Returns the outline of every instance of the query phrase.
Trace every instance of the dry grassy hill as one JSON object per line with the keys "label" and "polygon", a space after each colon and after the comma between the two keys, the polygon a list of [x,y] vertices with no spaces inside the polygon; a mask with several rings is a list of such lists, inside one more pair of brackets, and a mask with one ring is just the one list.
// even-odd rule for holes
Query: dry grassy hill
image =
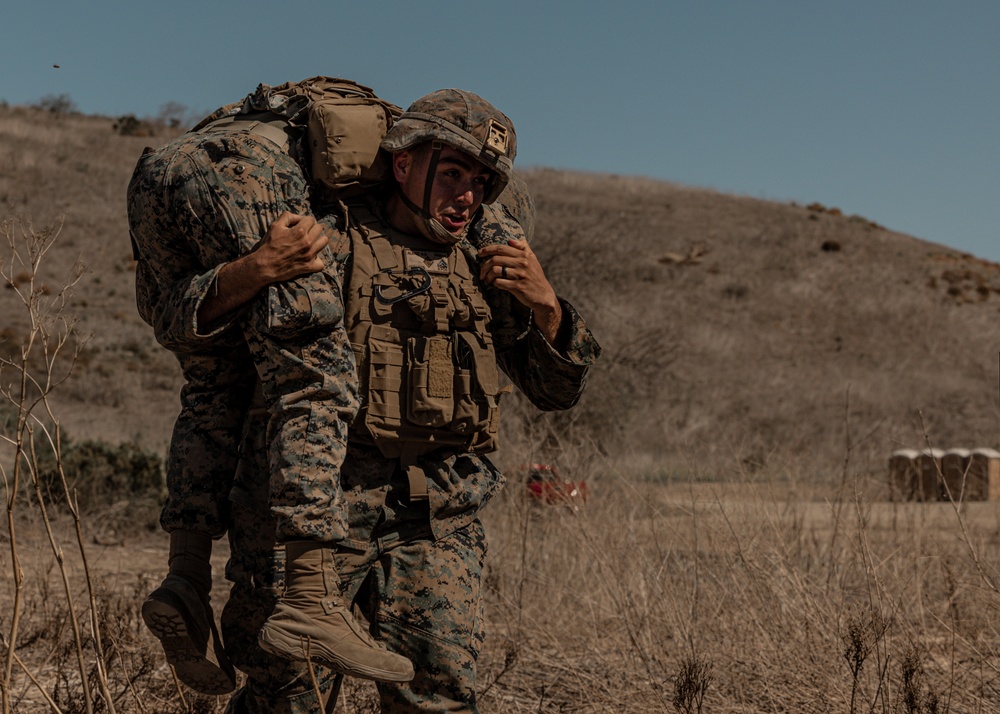
{"label": "dry grassy hill", "polygon": [[[592,499],[580,510],[540,507],[512,483],[483,516],[491,536],[482,594],[490,634],[480,658],[478,690],[483,712],[889,712],[997,712],[1000,699],[1000,640],[995,615],[1000,596],[1000,538],[995,503],[879,503],[887,455],[899,446],[997,446],[997,348],[990,329],[1000,309],[1000,267],[824,207],[767,202],[648,180],[538,169],[527,173],[539,209],[535,246],[555,286],[585,313],[606,352],[579,407],[565,414],[535,415],[516,396],[506,414],[504,464],[545,457],[590,480]],[[23,249],[22,234],[57,234],[33,287],[42,300],[55,299],[81,260],[87,267],[64,308],[86,340],[71,377],[54,392],[55,411],[72,438],[136,443],[164,454],[178,403],[179,369],[136,315],[124,200],[131,169],[143,146],[169,138],[121,136],[109,118],[51,114],[34,108],[0,108],[0,236]],[[122,712],[222,712],[226,702],[176,690],[157,643],[139,622],[137,603],[163,575],[166,538],[153,530],[157,504],[129,499],[85,513],[79,532],[58,507],[50,531],[24,477],[0,535],[0,660],[8,662],[0,690],[17,712],[84,711],[83,671]],[[14,287],[0,289],[0,356],[15,354],[31,329]],[[371,686],[352,681],[336,712],[354,714],[378,709]],[[30,272],[0,239],[0,270],[26,291]],[[101,655],[85,621],[79,637],[68,631],[69,613],[92,613],[107,649]],[[222,546],[214,597],[225,600]],[[14,469],[0,448],[0,471],[7,488]],[[11,407],[0,403],[0,426],[9,437]],[[109,662],[105,678],[91,665]],[[17,374],[4,370],[0,387]]]}
{"label": "dry grassy hill", "polygon": [[554,283],[584,306],[609,354],[597,372],[580,421],[598,426],[609,443],[654,454],[660,461],[698,463],[712,470],[739,463],[753,469],[791,457],[822,470],[842,463],[849,440],[859,468],[872,459],[879,471],[891,449],[908,446],[994,445],[997,440],[997,344],[993,327],[1000,311],[1000,266],[882,228],[868,220],[816,204],[807,207],[732,196],[641,179],[538,171],[530,178],[539,202],[541,245]]}
{"label": "dry grassy hill", "polygon": [[[562,447],[590,440],[603,452],[652,459],[662,474],[695,472],[708,476],[792,463],[821,472],[840,469],[850,442],[856,469],[880,471],[890,450],[902,446],[996,446],[999,433],[997,411],[997,348],[991,328],[1000,310],[1000,266],[885,229],[863,217],[842,215],[836,209],[769,202],[643,179],[533,169],[527,176],[539,206],[537,248],[557,289],[581,307],[606,350],[578,411],[531,421],[557,433]],[[72,435],[112,441],[133,440],[163,451],[177,404],[178,371],[171,357],[158,347],[134,310],[133,270],[125,219],[124,194],[133,164],[144,146],[170,137],[119,136],[110,118],[51,114],[35,108],[0,108],[0,218],[15,231],[58,226],[59,236],[42,270],[53,287],[61,284],[79,259],[88,269],[67,306],[89,338],[76,373],[57,399],[64,423]],[[11,346],[25,328],[11,290],[0,292],[0,330]]]}

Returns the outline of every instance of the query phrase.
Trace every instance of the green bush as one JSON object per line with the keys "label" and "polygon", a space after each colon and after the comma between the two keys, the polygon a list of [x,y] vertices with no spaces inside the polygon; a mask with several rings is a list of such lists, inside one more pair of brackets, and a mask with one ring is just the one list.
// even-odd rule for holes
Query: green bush
{"label": "green bush", "polygon": [[[145,496],[161,496],[165,486],[164,463],[159,455],[130,442],[114,446],[101,441],[88,440],[77,443],[66,441],[63,445],[63,468],[69,488],[75,491],[81,509],[87,510]],[[61,484],[55,456],[50,452],[39,456],[39,479],[44,496],[52,503],[66,502]]]}
{"label": "green bush", "polygon": [[57,95],[50,94],[43,97],[39,100],[36,106],[53,114],[60,115],[76,114],[78,110],[76,105],[69,95],[64,93]]}
{"label": "green bush", "polygon": [[129,136],[150,137],[155,135],[154,127],[150,122],[138,119],[134,114],[128,114],[120,117],[115,121],[112,127],[115,132],[124,136]]}

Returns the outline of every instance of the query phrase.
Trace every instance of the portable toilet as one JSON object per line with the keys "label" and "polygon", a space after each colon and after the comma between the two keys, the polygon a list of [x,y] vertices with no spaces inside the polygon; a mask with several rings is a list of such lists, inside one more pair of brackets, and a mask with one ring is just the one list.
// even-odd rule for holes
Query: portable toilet
{"label": "portable toilet", "polygon": [[990,448],[979,448],[973,450],[970,455],[970,461],[966,483],[966,489],[968,493],[968,500],[977,500],[1000,501],[1000,452]]}
{"label": "portable toilet", "polygon": [[946,451],[941,459],[941,470],[942,480],[940,484],[940,499],[946,500],[961,501],[973,500],[968,487],[967,476],[971,451],[967,449],[955,448]]}
{"label": "portable toilet", "polygon": [[916,449],[901,449],[893,452],[889,460],[889,477],[888,484],[890,501],[902,501],[913,500],[918,476],[918,461],[920,454]]}

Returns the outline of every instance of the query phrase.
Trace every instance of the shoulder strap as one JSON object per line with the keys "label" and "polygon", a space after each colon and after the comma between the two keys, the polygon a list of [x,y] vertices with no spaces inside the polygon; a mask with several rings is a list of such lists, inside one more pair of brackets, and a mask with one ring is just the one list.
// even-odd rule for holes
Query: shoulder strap
{"label": "shoulder strap", "polygon": [[239,130],[244,130],[258,135],[277,145],[281,151],[286,152],[290,149],[291,139],[288,133],[290,126],[286,118],[274,115],[267,112],[260,113],[229,115],[202,125],[196,132],[203,133],[214,129],[229,127]]}

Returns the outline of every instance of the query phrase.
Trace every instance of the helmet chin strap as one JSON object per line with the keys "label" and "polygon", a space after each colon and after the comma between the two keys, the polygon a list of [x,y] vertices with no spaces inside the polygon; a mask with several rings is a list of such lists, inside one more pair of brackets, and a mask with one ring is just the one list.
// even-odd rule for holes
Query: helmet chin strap
{"label": "helmet chin strap", "polygon": [[459,234],[455,234],[449,231],[436,219],[430,213],[430,203],[436,169],[439,161],[442,149],[442,142],[434,141],[432,145],[432,153],[425,179],[423,202],[423,207],[416,206],[404,193],[401,186],[397,183],[397,192],[403,204],[416,216],[426,235],[432,239],[442,243],[451,244],[457,243],[465,237],[469,228],[469,222]]}

